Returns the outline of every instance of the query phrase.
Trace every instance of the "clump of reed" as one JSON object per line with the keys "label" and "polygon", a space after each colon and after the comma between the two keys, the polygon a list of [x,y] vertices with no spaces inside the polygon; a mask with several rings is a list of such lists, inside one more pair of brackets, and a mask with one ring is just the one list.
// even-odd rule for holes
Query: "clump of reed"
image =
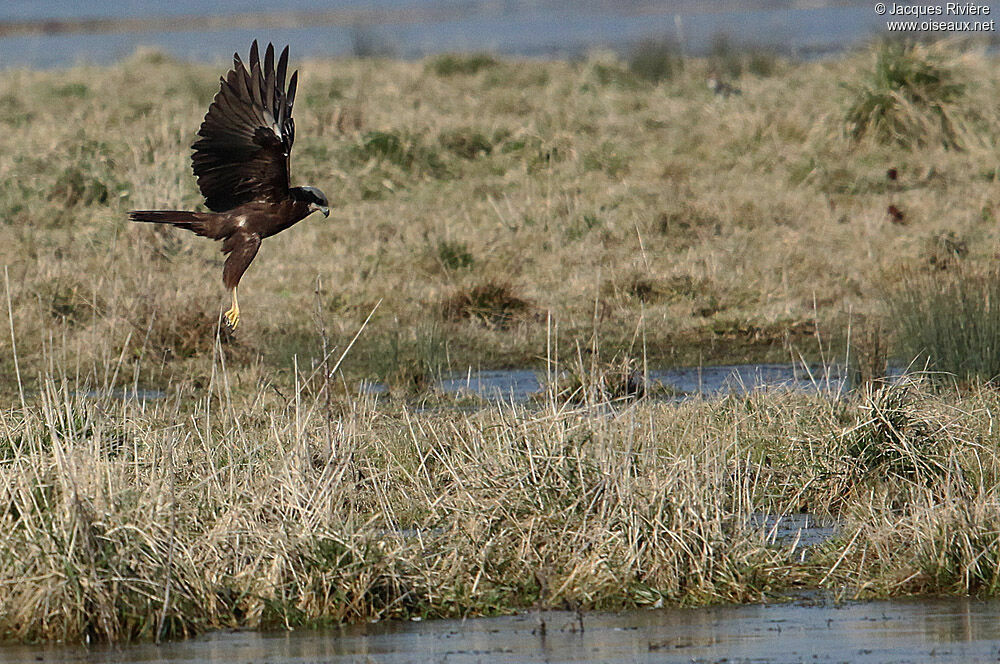
{"label": "clump of reed", "polygon": [[626,354],[617,355],[609,361],[601,361],[598,353],[590,352],[586,360],[581,352],[569,366],[560,371],[543,394],[560,402],[583,404],[611,403],[636,400],[646,395],[648,381],[641,361]]}
{"label": "clump of reed", "polygon": [[936,142],[947,147],[958,147],[961,143],[960,129],[962,108],[960,104],[966,87],[940,47],[896,41],[882,41],[875,46],[872,53],[874,62],[861,81],[847,86],[852,97],[845,118],[848,133],[855,138],[870,137],[879,142],[912,147]]}
{"label": "clump of reed", "polygon": [[892,385],[883,385],[880,390],[870,382],[861,393],[857,421],[840,435],[838,443],[846,463],[842,479],[845,484],[856,486],[873,477],[881,482],[888,478],[897,478],[909,484],[928,485],[939,480],[948,473],[943,447],[945,424],[934,411],[918,400],[924,398],[911,379],[905,378]]}
{"label": "clump of reed", "polygon": [[879,390],[868,390],[858,403],[857,422],[844,431],[837,449],[846,452],[843,479],[854,478],[849,483],[826,487],[839,503],[836,508],[844,525],[840,547],[829,547],[821,557],[823,564],[833,564],[823,579],[832,586],[854,586],[857,595],[869,597],[924,593],[994,596],[1000,589],[997,561],[997,520],[996,516],[998,456],[992,434],[984,435],[983,423],[997,403],[995,390],[978,384],[960,399],[942,398],[926,379],[887,383]]}
{"label": "clump of reed", "polygon": [[959,381],[993,380],[1000,375],[1000,274],[995,270],[988,271],[958,269],[954,270],[909,271],[904,274],[898,286],[887,295],[887,303],[892,317],[899,354],[931,369],[949,374]]}

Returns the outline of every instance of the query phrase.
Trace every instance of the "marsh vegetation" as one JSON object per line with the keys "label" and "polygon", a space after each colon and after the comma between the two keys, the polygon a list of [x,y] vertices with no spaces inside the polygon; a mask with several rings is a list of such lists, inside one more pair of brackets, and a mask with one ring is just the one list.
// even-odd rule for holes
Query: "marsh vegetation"
{"label": "marsh vegetation", "polygon": [[[527,607],[607,608],[761,600],[808,587],[861,598],[916,593],[997,594],[997,454],[994,330],[996,314],[998,79],[992,59],[940,45],[885,46],[839,59],[805,64],[735,55],[721,44],[713,60],[684,59],[659,42],[628,62],[602,53],[580,62],[503,61],[487,56],[444,56],[417,63],[372,59],[303,63],[292,179],[322,185],[336,211],[269,240],[242,282],[243,321],[237,336],[217,334],[225,297],[216,247],[159,229],[127,224],[130,208],[192,208],[200,202],[189,168],[189,143],[217,86],[218,70],[141,53],[115,67],[0,74],[0,248],[9,332],[0,341],[0,637],[16,639],[126,639],[180,636],[221,626],[285,627],[388,618],[497,614]],[[853,357],[866,386],[845,397],[777,391],[669,404],[643,398],[630,378],[650,365]],[[552,367],[561,381],[530,404],[481,404],[477,411],[420,407],[436,372],[469,368]],[[808,512],[837,525],[832,539],[810,547],[775,539],[758,517]],[[888,358],[922,360],[934,372],[893,384],[877,380]],[[743,95],[716,98],[704,84],[710,69],[736,77]],[[359,392],[361,378],[387,381],[389,398]]]}
{"label": "marsh vegetation", "polygon": [[[213,379],[203,388],[148,401],[81,392],[73,377],[50,376],[25,407],[5,410],[0,441],[2,514],[0,632],[12,639],[143,639],[186,635],[218,627],[280,628],[393,618],[492,615],[532,607],[596,609],[772,600],[810,587],[846,598],[922,593],[994,594],[998,587],[996,503],[1000,463],[995,432],[988,425],[1000,407],[1000,395],[986,387],[955,396],[909,380],[839,400],[820,394],[769,392],[672,404],[651,401],[488,406],[475,412],[377,407],[373,396],[329,398],[303,375],[292,392],[284,392],[255,370],[227,370],[219,354]],[[776,536],[760,517],[803,512],[836,524],[833,538],[809,545]]]}
{"label": "marsh vegetation", "polygon": [[[342,368],[347,379],[389,380],[400,368],[385,360],[387,347],[403,362],[455,369],[541,366],[552,338],[568,349],[598,341],[607,358],[620,353],[661,365],[844,357],[850,329],[886,317],[886,294],[912,289],[914,274],[936,279],[987,271],[996,253],[994,136],[1000,122],[991,100],[996,84],[989,58],[939,45],[885,45],[837,60],[798,64],[719,42],[708,60],[681,59],[670,43],[649,42],[625,62],[603,54],[578,62],[501,61],[486,55],[446,55],[415,63],[370,59],[304,63],[293,179],[320,183],[338,211],[329,221],[312,219],[266,244],[245,282],[246,327],[225,346],[230,367],[260,365],[288,380],[293,358],[306,365],[347,342],[379,301],[380,305]],[[115,67],[0,74],[1,121],[7,125],[0,160],[0,259],[9,269],[10,296],[24,382],[35,385],[49,343],[64,349],[88,368],[124,356],[148,387],[206,379],[218,311],[224,305],[217,247],[161,229],[126,224],[124,212],[134,207],[187,209],[199,204],[189,165],[189,143],[216,86],[215,68],[177,63],[157,54],[141,53]],[[745,94],[718,98],[704,86],[708,74],[731,77]],[[669,77],[654,74],[657,61],[671,68]],[[13,385],[6,370],[0,388],[10,395]]]}

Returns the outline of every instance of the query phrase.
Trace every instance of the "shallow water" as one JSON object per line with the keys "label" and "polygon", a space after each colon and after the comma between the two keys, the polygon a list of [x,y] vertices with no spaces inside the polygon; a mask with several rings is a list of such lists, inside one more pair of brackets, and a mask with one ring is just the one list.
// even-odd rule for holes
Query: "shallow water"
{"label": "shallow water", "polygon": [[797,548],[805,549],[821,544],[836,534],[837,526],[831,523],[822,521],[808,513],[783,515],[763,514],[752,514],[748,521],[748,526],[762,530],[768,539],[774,543],[785,544],[796,543]]}
{"label": "shallow water", "polygon": [[[219,30],[200,29],[196,21],[177,30],[91,33],[48,29],[45,34],[15,35],[0,38],[0,67],[48,67],[69,65],[81,61],[103,64],[128,56],[138,47],[149,46],[183,59],[222,62],[235,51],[243,51],[252,38],[294,44],[295,57],[348,55],[360,30],[382,48],[405,58],[450,51],[488,50],[507,55],[577,55],[596,47],[623,48],[641,38],[666,35],[683,42],[689,52],[704,52],[717,34],[728,33],[739,41],[776,45],[786,51],[805,53],[841,50],[884,28],[884,23],[863,0],[819,2],[806,9],[785,7],[762,0],[700,3],[683,0],[616,0],[520,0],[452,2],[448,0],[356,0],[334,3],[317,0],[276,0],[267,4],[266,12],[285,12],[364,9],[377,11],[371,22],[336,20],[286,28],[233,27]],[[70,21],[86,18],[153,18],[165,16],[221,16],[261,10],[262,4],[241,0],[209,3],[187,0],[170,3],[136,0],[125,3],[109,0],[87,3],[53,0],[46,2],[14,1],[0,4],[0,22],[61,20]]]}
{"label": "shallow water", "polygon": [[[837,393],[845,387],[844,371],[838,367],[806,367],[794,364],[750,364],[678,368],[650,371],[649,378],[654,385],[657,381],[674,390],[679,396],[696,395],[741,394],[766,388],[780,388],[813,391],[822,390]],[[539,374],[531,370],[510,370],[482,371],[450,376],[440,382],[440,388],[447,393],[469,393],[481,398],[494,400],[525,401],[543,389]]]}
{"label": "shallow water", "polygon": [[[838,393],[847,387],[840,367],[806,367],[789,364],[750,364],[700,367],[687,367],[650,371],[649,380],[652,385],[661,384],[672,399],[677,400],[692,396],[708,396],[726,394],[740,394],[763,389],[790,389]],[[513,369],[470,372],[452,375],[438,382],[437,388],[448,394],[457,395],[469,394],[485,400],[524,402],[543,391],[542,374],[531,369]],[[77,393],[88,398],[108,397],[117,400],[149,401],[165,398],[168,393],[157,389],[115,389],[109,392],[93,390]],[[388,390],[384,384],[363,381],[360,386],[362,393],[385,394]]]}
{"label": "shallow water", "polygon": [[[217,633],[182,642],[121,648],[17,647],[0,648],[0,661],[10,664],[45,662],[50,664],[214,662],[240,664],[326,664],[356,662],[399,664],[406,662],[463,664],[502,662],[514,664],[542,662],[722,662],[733,663],[850,662],[863,663],[918,662],[996,662],[1000,656],[1000,601],[984,602],[961,598],[836,604],[800,602],[788,604],[634,611],[620,614],[584,614],[580,620],[571,612],[530,613],[512,617],[361,625],[319,632],[265,634],[249,632]],[[540,617],[546,624],[544,636],[539,629]]]}

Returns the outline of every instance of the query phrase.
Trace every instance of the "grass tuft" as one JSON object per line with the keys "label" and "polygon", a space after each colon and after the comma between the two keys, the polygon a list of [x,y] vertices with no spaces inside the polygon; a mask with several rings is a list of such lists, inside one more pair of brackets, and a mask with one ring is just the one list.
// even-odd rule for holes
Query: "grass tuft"
{"label": "grass tuft", "polygon": [[556,379],[555,384],[547,387],[556,401],[563,403],[586,404],[591,405],[636,400],[646,395],[647,387],[641,360],[622,354],[609,361],[601,361],[596,354],[591,354],[589,360],[579,355],[574,363]]}
{"label": "grass tuft", "polygon": [[469,128],[460,128],[443,132],[439,137],[440,144],[447,150],[458,157],[471,160],[491,153],[495,145],[507,138],[507,133],[498,133],[492,137],[488,137],[480,131]]}
{"label": "grass tuft", "polygon": [[106,204],[109,199],[110,191],[106,183],[100,179],[77,168],[71,167],[63,171],[56,180],[51,190],[51,197],[60,201],[68,207],[81,205]]}
{"label": "grass tuft", "polygon": [[854,138],[871,137],[877,142],[912,147],[936,142],[946,147],[960,147],[959,131],[961,102],[965,93],[965,86],[943,54],[925,45],[883,40],[873,50],[874,63],[861,82],[847,86],[852,96],[846,115],[847,132]]}
{"label": "grass tuft", "polygon": [[203,301],[187,303],[186,308],[171,316],[165,316],[153,307],[141,306],[130,320],[136,338],[142,340],[143,347],[161,362],[193,358],[212,354],[217,332],[219,333],[221,342],[227,345],[237,344],[224,325],[219,325],[220,317],[213,306]]}
{"label": "grass tuft", "polygon": [[642,40],[633,47],[628,58],[628,69],[630,73],[639,79],[655,84],[665,81],[669,81],[679,76],[684,70],[684,61],[680,49],[675,42],[666,38],[648,38]]}
{"label": "grass tuft", "polygon": [[355,145],[352,152],[355,159],[360,162],[379,161],[390,163],[407,172],[432,176],[436,178],[445,178],[450,175],[450,171],[436,150],[424,145],[420,137],[397,131],[370,131],[361,136],[359,144]]}
{"label": "grass tuft", "polygon": [[966,270],[911,272],[905,274],[900,284],[888,297],[888,304],[894,323],[895,335],[899,347],[904,356],[937,371],[951,374],[960,381],[993,380],[1000,376],[1000,273],[995,271],[981,272]]}
{"label": "grass tuft", "polygon": [[939,270],[945,270],[959,266],[962,260],[969,255],[969,246],[967,240],[959,236],[953,231],[934,233],[927,241],[925,253],[929,266]]}
{"label": "grass tuft", "polygon": [[460,290],[449,297],[441,304],[441,312],[445,319],[453,320],[470,319],[477,320],[490,328],[506,329],[516,318],[525,314],[532,308],[530,303],[518,295],[509,283],[490,280],[469,288]]}
{"label": "grass tuft", "polygon": [[437,250],[437,258],[442,267],[446,270],[451,271],[456,271],[474,266],[475,261],[466,244],[457,242],[443,240],[438,243]]}
{"label": "grass tuft", "polygon": [[844,456],[848,466],[845,481],[851,485],[875,478],[879,483],[894,478],[908,482],[926,486],[947,474],[948,469],[940,435],[946,424],[919,404],[919,396],[911,380],[907,379],[894,384],[882,385],[869,384],[863,391],[862,403],[859,407],[859,421],[844,433],[841,443]]}
{"label": "grass tuft", "polygon": [[469,54],[457,54],[453,53],[439,55],[432,58],[426,63],[426,69],[439,76],[446,77],[458,75],[474,75],[481,71],[498,67],[500,63],[494,56],[485,53]]}

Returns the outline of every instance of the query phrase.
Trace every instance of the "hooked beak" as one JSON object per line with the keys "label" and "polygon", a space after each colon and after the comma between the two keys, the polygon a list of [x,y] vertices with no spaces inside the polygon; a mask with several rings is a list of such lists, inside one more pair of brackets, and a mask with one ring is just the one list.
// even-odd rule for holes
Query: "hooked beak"
{"label": "hooked beak", "polygon": [[330,214],[329,208],[325,206],[321,206],[320,208],[319,206],[319,211],[321,211],[324,217],[329,217],[329,212]]}

